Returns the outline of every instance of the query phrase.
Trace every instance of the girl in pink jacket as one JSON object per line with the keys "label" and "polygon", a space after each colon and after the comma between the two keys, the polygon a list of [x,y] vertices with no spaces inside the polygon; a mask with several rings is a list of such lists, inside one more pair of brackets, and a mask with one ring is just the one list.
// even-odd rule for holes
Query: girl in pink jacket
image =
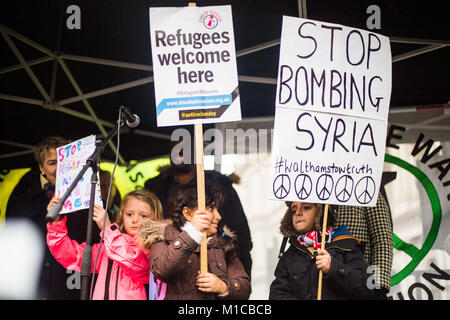
{"label": "girl in pink jacket", "polygon": [[[92,270],[97,259],[95,269],[98,275],[93,294],[93,300],[147,300],[145,285],[149,282],[149,267],[148,253],[144,253],[135,242],[135,238],[142,222],[147,219],[162,220],[162,207],[160,201],[153,193],[142,190],[137,190],[127,194],[121,204],[121,209],[117,216],[116,223],[111,224],[105,211],[101,206],[94,205],[93,219],[102,230],[106,214],[106,222],[105,229],[100,233],[103,240],[98,257],[96,260],[99,244],[93,244],[92,249]],[[67,218],[60,215],[56,221],[47,224],[47,243],[52,254],[61,265],[70,270],[81,271],[81,265],[85,243],[80,244],[69,238],[66,223]],[[53,198],[46,209],[50,210],[60,199]]]}

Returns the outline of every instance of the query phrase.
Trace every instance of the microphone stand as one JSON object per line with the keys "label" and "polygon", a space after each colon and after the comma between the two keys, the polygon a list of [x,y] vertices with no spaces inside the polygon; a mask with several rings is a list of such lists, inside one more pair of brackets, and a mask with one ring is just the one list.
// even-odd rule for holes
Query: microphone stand
{"label": "microphone stand", "polygon": [[[46,221],[51,222],[55,220],[62,208],[62,206],[89,167],[92,168],[91,187],[89,209],[87,226],[86,241],[86,245],[83,254],[81,266],[81,300],[89,300],[89,290],[92,261],[92,234],[93,214],[93,210],[95,199],[95,186],[98,180],[97,176],[98,166],[98,159],[100,155],[104,150],[107,144],[118,131],[118,127],[116,125],[108,134],[105,138],[96,140],[96,148],[92,155],[87,159],[85,164],[61,199],[46,215]],[[123,121],[121,121],[120,126],[123,126]]]}

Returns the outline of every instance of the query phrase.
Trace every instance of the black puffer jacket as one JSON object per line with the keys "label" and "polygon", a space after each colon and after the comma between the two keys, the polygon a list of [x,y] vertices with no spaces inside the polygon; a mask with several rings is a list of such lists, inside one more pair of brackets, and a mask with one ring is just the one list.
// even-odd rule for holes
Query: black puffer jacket
{"label": "black puffer jacket", "polygon": [[[369,276],[366,272],[367,266],[358,240],[348,235],[342,235],[337,237],[331,242],[326,244],[325,248],[332,257],[331,267],[329,272],[323,276],[322,289],[322,299],[376,299],[374,290],[368,289],[367,282]],[[271,283],[269,300],[313,299],[317,299],[319,272],[316,267],[316,262],[315,255],[302,246],[297,242],[296,237],[292,237],[289,242],[291,244],[289,248],[281,257],[275,271],[275,280]]]}

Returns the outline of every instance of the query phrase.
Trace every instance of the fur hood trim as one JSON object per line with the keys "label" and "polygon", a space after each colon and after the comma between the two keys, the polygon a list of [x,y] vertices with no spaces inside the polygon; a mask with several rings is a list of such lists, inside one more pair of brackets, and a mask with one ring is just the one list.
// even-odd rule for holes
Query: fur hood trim
{"label": "fur hood trim", "polygon": [[171,220],[154,221],[150,219],[144,222],[143,222],[138,232],[138,238],[140,243],[144,248],[149,249],[155,243],[160,241],[164,241],[164,235],[166,227],[172,224]]}
{"label": "fur hood trim", "polygon": [[[165,232],[167,227],[175,228],[171,220],[167,219],[166,220],[158,221],[150,220],[143,222],[139,230],[138,235],[139,242],[141,247],[148,249],[155,243],[160,241],[171,240],[169,239],[165,239]],[[223,232],[219,235],[222,237],[227,236],[231,238],[237,238],[236,233],[230,230],[227,226],[223,226]]]}

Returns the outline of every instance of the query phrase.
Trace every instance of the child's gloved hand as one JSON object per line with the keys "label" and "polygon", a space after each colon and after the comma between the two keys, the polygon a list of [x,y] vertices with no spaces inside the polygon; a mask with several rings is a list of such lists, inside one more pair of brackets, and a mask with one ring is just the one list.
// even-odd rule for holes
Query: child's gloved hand
{"label": "child's gloved hand", "polygon": [[326,274],[330,271],[331,263],[331,257],[329,253],[324,249],[318,249],[316,259],[316,266],[318,270],[322,270],[324,274]]}

